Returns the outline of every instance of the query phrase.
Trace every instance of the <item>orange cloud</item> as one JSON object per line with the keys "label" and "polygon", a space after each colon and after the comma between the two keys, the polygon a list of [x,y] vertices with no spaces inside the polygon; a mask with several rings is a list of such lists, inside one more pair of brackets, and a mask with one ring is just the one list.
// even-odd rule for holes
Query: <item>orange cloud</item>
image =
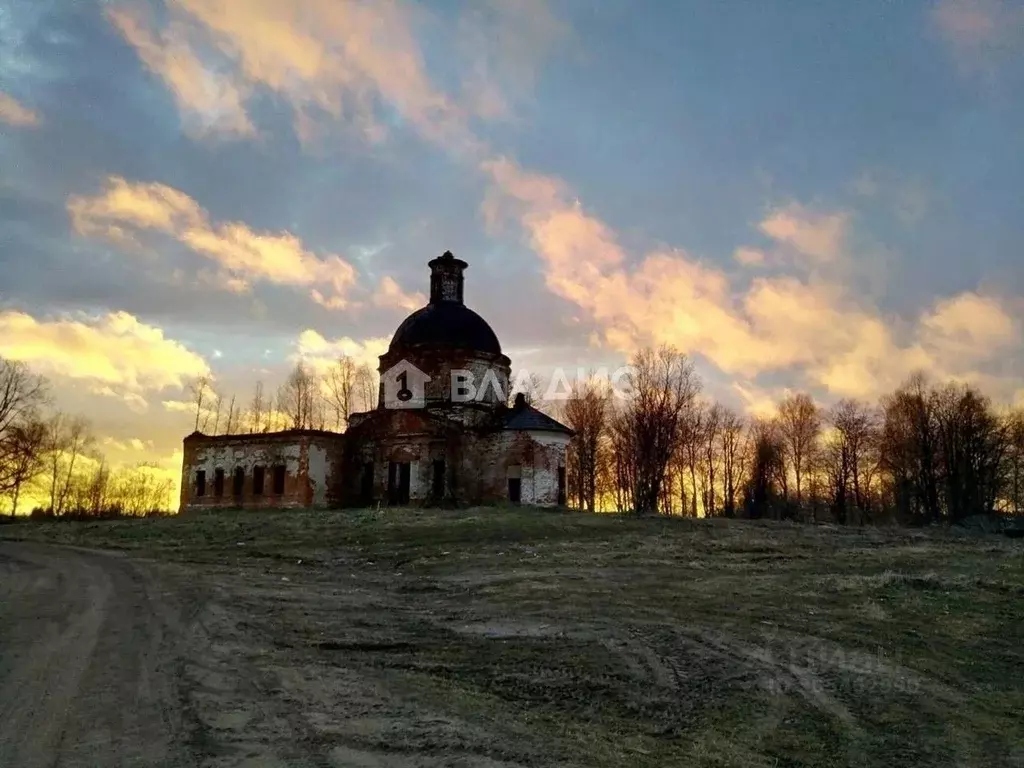
{"label": "orange cloud", "polygon": [[214,261],[220,267],[223,288],[236,292],[246,291],[251,281],[258,280],[276,284],[310,288],[313,299],[330,308],[344,308],[347,304],[347,295],[357,279],[353,266],[335,254],[319,256],[306,249],[299,237],[287,232],[258,232],[239,222],[212,223],[204,209],[186,194],[160,183],[132,183],[118,177],[110,177],[106,190],[95,196],[73,196],[67,206],[74,228],[80,235],[106,238],[116,242],[136,242],[140,232],[149,231],[171,236],[194,251]]}
{"label": "orange cloud", "polygon": [[31,127],[38,126],[42,121],[38,113],[22,105],[10,95],[0,91],[0,123],[5,123],[17,127]]}
{"label": "orange cloud", "polygon": [[791,204],[785,208],[772,211],[758,226],[761,231],[779,243],[792,249],[799,255],[821,262],[834,262],[840,258],[844,246],[849,218],[846,214],[823,214],[812,211],[798,204]]}
{"label": "orange cloud", "polygon": [[[372,3],[311,0],[287,4],[274,0],[250,0],[244,3],[226,3],[221,0],[176,0],[162,22],[143,18],[120,5],[109,13],[112,22],[145,62],[172,90],[182,112],[201,121],[206,128],[241,135],[252,134],[252,124],[244,103],[256,87],[266,88],[288,102],[294,110],[297,133],[308,138],[318,114],[349,121],[370,139],[379,139],[387,130],[378,117],[378,99],[389,103],[431,140],[471,142],[463,110],[430,82],[412,27],[414,10],[391,0],[376,0]],[[203,59],[195,51],[209,52]]]}
{"label": "orange cloud", "polygon": [[171,233],[205,226],[206,213],[190,196],[160,183],[130,183],[121,177],[109,177],[106,192],[95,197],[71,196],[67,206],[75,231],[84,236],[103,236],[112,239],[130,238],[130,229],[151,229]]}
{"label": "orange cloud", "polygon": [[151,30],[142,12],[138,9],[121,6],[111,8],[107,13],[109,19],[129,44],[135,48],[144,64],[164,81],[173,94],[179,109],[185,117],[184,125],[187,132],[196,136],[219,132],[248,136],[255,135],[255,130],[243,106],[247,93],[246,87],[230,75],[212,71],[196,53],[182,26],[174,22],[163,34]]}
{"label": "orange cloud", "polygon": [[[425,138],[445,146],[453,155],[476,162],[492,183],[480,209],[491,232],[508,220],[516,221],[544,263],[548,288],[585,310],[600,332],[603,343],[625,351],[645,343],[671,342],[688,351],[699,352],[723,370],[749,379],[763,372],[799,366],[813,384],[837,393],[867,395],[913,366],[938,371],[965,369],[952,355],[949,337],[935,330],[952,321],[932,318],[933,312],[908,321],[885,316],[859,296],[851,296],[826,268],[848,260],[850,217],[844,212],[819,212],[795,203],[766,214],[758,229],[776,243],[769,254],[741,248],[735,258],[746,266],[780,257],[796,274],[764,277],[745,286],[717,266],[705,264],[681,250],[666,249],[633,259],[606,223],[586,212],[560,179],[522,170],[511,158],[487,157],[487,147],[469,129],[470,116],[501,117],[509,113],[503,66],[491,57],[505,42],[485,48],[466,77],[464,102],[451,98],[431,82],[412,31],[414,10],[391,0],[370,4],[311,0],[298,4],[255,0],[242,6],[215,0],[178,0],[158,30],[147,34],[162,49],[210,53],[202,62],[204,78],[224,77],[244,99],[257,87],[271,91],[291,105],[300,137],[314,132],[320,113],[352,123],[374,140],[386,132],[377,117],[379,102],[386,102]],[[532,38],[543,39],[547,22],[521,4],[498,12],[488,5],[469,14],[506,13],[505,27],[528,31],[512,46],[528,52]],[[193,237],[191,246],[223,255],[229,248],[223,230],[206,226],[217,238],[217,248]],[[345,296],[313,290],[313,298],[326,306],[344,306]],[[179,100],[183,110],[204,108],[200,97]],[[497,54],[510,62],[530,58],[508,51]],[[978,0],[987,7],[1005,8],[1003,0]],[[169,67],[167,61],[152,57],[151,68]],[[968,0],[944,0],[940,5],[966,6]],[[391,288],[382,284],[377,293],[386,298]],[[132,43],[146,57],[138,34]]]}
{"label": "orange cloud", "polygon": [[482,157],[484,147],[469,127],[470,118],[509,118],[515,111],[511,104],[528,93],[547,54],[570,38],[570,29],[553,15],[545,0],[483,0],[469,4],[454,28],[448,53],[462,74],[461,91],[452,96],[432,82],[414,30],[432,20],[424,6],[392,0],[340,2],[333,0],[250,0],[244,3],[228,3],[221,0],[174,0],[163,15],[145,14],[123,0],[107,12],[109,20],[144,62],[170,89],[192,135],[219,134],[243,138],[256,134],[247,104],[261,90],[269,91],[292,106],[296,134],[305,142],[321,135],[326,121],[344,121],[372,142],[387,136],[389,120],[381,119],[381,104],[386,104],[427,139],[444,145],[450,152]]}
{"label": "orange cloud", "polygon": [[0,312],[0,355],[27,363],[43,374],[85,381],[95,393],[124,397],[131,405],[138,406],[143,392],[183,386],[190,378],[210,372],[206,361],[179,342],[165,337],[162,329],[141,322],[131,314],[120,312],[83,319],[64,318],[40,321],[25,313],[14,311]]}
{"label": "orange cloud", "polygon": [[[509,213],[519,221],[530,244],[544,262],[547,287],[584,309],[601,332],[602,342],[626,353],[644,344],[670,343],[690,353],[699,353],[723,371],[749,380],[764,372],[794,369],[804,372],[808,383],[837,395],[871,397],[892,387],[913,370],[922,369],[939,375],[965,378],[981,375],[975,367],[992,361],[1017,339],[1019,331],[999,299],[971,293],[950,297],[908,324],[885,316],[847,291],[842,282],[799,270],[843,255],[848,224],[845,214],[812,214],[798,205],[769,214],[759,229],[808,258],[794,274],[759,278],[746,285],[737,285],[723,269],[700,262],[681,250],[654,251],[637,261],[624,251],[614,231],[572,199],[562,181],[521,170],[508,159],[500,158],[481,165],[494,182],[481,210],[492,226]],[[966,356],[962,345],[972,345],[975,354]]]}
{"label": "orange cloud", "polygon": [[406,293],[392,277],[384,275],[381,279],[373,296],[373,300],[376,305],[382,307],[400,309],[411,311],[419,308],[427,303],[427,297],[421,292]]}

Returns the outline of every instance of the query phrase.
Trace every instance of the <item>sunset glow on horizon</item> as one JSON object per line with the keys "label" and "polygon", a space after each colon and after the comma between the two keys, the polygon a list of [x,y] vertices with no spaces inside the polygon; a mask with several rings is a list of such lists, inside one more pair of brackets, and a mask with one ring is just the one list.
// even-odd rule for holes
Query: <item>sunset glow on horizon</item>
{"label": "sunset glow on horizon", "polygon": [[0,353],[48,378],[54,407],[90,418],[101,449],[114,465],[150,461],[178,483],[182,438],[194,428],[187,387],[208,375],[224,399],[248,405],[257,380],[271,393],[300,359],[316,367],[343,354],[373,367],[402,319],[427,301],[429,260],[449,249],[467,262],[466,303],[489,321],[516,370],[618,366],[637,348],[670,343],[693,358],[709,394],[745,413],[760,415],[785,391],[806,391],[824,405],[845,397],[874,400],[916,372],[975,384],[997,403],[1024,405],[1024,8],[1013,0],[921,0],[913,2],[672,4],[541,0],[440,3],[247,0],[15,0],[0,10]]}

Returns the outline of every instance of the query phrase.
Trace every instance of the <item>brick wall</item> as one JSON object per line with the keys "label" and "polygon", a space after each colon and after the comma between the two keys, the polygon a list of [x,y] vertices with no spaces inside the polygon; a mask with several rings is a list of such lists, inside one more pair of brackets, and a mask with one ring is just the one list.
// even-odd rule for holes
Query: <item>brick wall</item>
{"label": "brick wall", "polygon": [[[229,508],[291,508],[370,504],[388,501],[389,463],[409,463],[409,504],[454,503],[464,505],[499,503],[509,501],[509,476],[519,477],[521,504],[554,505],[559,501],[559,467],[564,467],[568,436],[556,433],[509,431],[478,433],[459,424],[431,417],[425,411],[381,410],[347,435],[309,431],[215,437],[193,435],[185,439],[181,510]],[[435,461],[444,460],[443,495],[434,495]],[[284,467],[283,493],[274,492],[274,467]],[[371,498],[364,497],[364,470],[372,462]],[[263,492],[255,493],[256,467],[263,467]],[[205,493],[198,495],[198,473],[205,472]],[[235,493],[235,471],[241,471],[240,495]],[[221,493],[217,493],[217,470],[224,472]]]}
{"label": "brick wall", "polygon": [[[226,508],[262,508],[325,507],[334,504],[340,479],[341,460],[344,436],[333,433],[298,430],[278,433],[211,437],[197,434],[185,438],[180,510]],[[283,493],[275,493],[275,467],[283,467],[284,475]],[[258,494],[255,486],[258,466],[263,468],[263,490]],[[201,471],[205,476],[205,492],[200,496],[198,484]],[[218,494],[217,482],[218,470],[223,471],[223,485]],[[241,475],[240,493],[236,494],[235,472]]]}
{"label": "brick wall", "polygon": [[[409,503],[413,505],[431,503],[456,503],[460,505],[501,503],[510,500],[508,479],[512,474],[520,478],[520,502],[525,504],[554,505],[559,502],[559,468],[564,468],[568,436],[556,433],[505,431],[478,434],[471,430],[446,433],[442,423],[429,419],[420,411],[382,411],[367,422],[351,439],[346,467],[345,504],[354,506],[388,502],[389,463],[394,462],[409,463]],[[444,460],[444,494],[440,499],[434,493],[434,461]],[[365,490],[362,479],[364,468],[371,463],[372,467],[372,497],[368,499],[360,493]]]}
{"label": "brick wall", "polygon": [[518,476],[520,483],[520,503],[548,506],[557,504],[559,499],[558,486],[559,468],[565,466],[565,457],[569,439],[567,435],[543,432],[502,431],[478,438],[464,460],[463,473],[476,477],[475,496],[484,503],[509,500],[509,478]]}

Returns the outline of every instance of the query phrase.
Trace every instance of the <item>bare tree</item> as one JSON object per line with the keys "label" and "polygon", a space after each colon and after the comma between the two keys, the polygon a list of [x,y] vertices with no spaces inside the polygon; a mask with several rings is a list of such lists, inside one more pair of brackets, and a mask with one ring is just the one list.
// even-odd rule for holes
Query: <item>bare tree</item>
{"label": "bare tree", "polygon": [[702,446],[702,452],[699,462],[701,473],[701,492],[704,515],[708,517],[716,516],[717,504],[717,493],[716,476],[720,457],[718,451],[720,433],[723,427],[724,407],[716,403],[706,410],[703,428],[701,432]]}
{"label": "bare tree", "polygon": [[683,515],[698,517],[698,466],[701,459],[708,408],[706,403],[694,398],[681,412],[677,430],[677,442],[674,454],[677,473],[680,486],[680,510]]}
{"label": "bare tree", "polygon": [[884,468],[889,480],[891,497],[898,517],[902,522],[919,523],[938,522],[942,514],[939,484],[939,438],[935,399],[923,374],[918,373],[913,375],[893,394],[883,399],[884,418],[881,448]]}
{"label": "bare tree", "polygon": [[2,477],[3,485],[0,489],[0,495],[7,495],[11,500],[11,517],[17,514],[19,502],[24,489],[30,485],[43,471],[45,467],[44,449],[46,444],[47,431],[46,424],[38,419],[22,419],[7,429],[3,442],[3,458]]}
{"label": "bare tree", "polygon": [[0,435],[4,434],[7,428],[24,418],[35,416],[38,409],[46,402],[47,388],[46,380],[39,376],[34,375],[24,363],[10,360],[0,357]]}
{"label": "bare tree", "polygon": [[378,374],[372,370],[370,366],[364,363],[357,368],[356,373],[355,389],[357,396],[357,405],[363,411],[369,411],[377,408],[379,385]]}
{"label": "bare tree", "polygon": [[744,435],[745,427],[743,419],[733,411],[721,406],[719,436],[719,450],[722,466],[723,500],[723,514],[727,517],[734,517],[736,513],[737,493],[743,482],[746,454],[744,447]]}
{"label": "bare tree", "polygon": [[1024,409],[1015,409],[1004,415],[1004,433],[1006,442],[1004,464],[1004,480],[1002,509],[1015,515],[1024,515]]}
{"label": "bare tree", "polygon": [[874,411],[865,404],[855,400],[845,399],[835,404],[829,412],[828,419],[832,428],[825,445],[823,463],[831,494],[831,502],[836,519],[845,525],[849,520],[850,504],[855,508],[861,521],[867,506],[867,485],[871,476],[869,463],[871,448],[876,439],[877,421]]}
{"label": "bare tree", "polygon": [[236,397],[233,393],[230,400],[226,424],[225,425],[225,434],[232,435],[240,432],[239,424],[241,420],[241,409],[236,407]]}
{"label": "bare tree", "polygon": [[47,420],[47,432],[45,446],[49,476],[49,509],[54,514],[59,514],[57,502],[61,477],[60,461],[68,439],[66,422],[68,418],[64,413],[57,411]]}
{"label": "bare tree", "polygon": [[747,488],[745,505],[750,518],[778,517],[781,482],[785,478],[784,443],[775,420],[771,419],[759,419],[752,422],[750,429],[751,470]]}
{"label": "bare tree", "polygon": [[316,377],[314,381],[313,400],[312,398],[310,421],[311,428],[323,431],[327,429],[328,421],[328,404],[323,394],[322,378]]}
{"label": "bare tree", "polygon": [[49,501],[51,511],[56,515],[61,515],[65,508],[75,478],[76,466],[81,458],[91,447],[95,440],[89,421],[81,417],[74,417],[58,412],[49,420],[46,444],[50,484]]}
{"label": "bare tree", "polygon": [[357,377],[358,367],[352,358],[343,355],[328,368],[324,380],[327,402],[334,418],[334,425],[336,430],[340,431],[348,426],[349,418],[354,411],[356,399]]}
{"label": "bare tree", "polygon": [[221,413],[223,398],[219,392],[211,387],[209,391],[208,398],[215,402],[212,413],[208,412],[203,425],[203,431],[205,432],[209,425],[209,419],[213,417],[212,432],[214,436],[219,435]]}
{"label": "bare tree", "polygon": [[635,484],[632,497],[635,512],[642,514],[657,511],[668,464],[678,447],[681,420],[696,398],[701,386],[691,361],[676,349],[665,345],[657,350],[642,349],[633,356],[630,378],[633,392],[623,411],[623,421],[619,428],[626,430],[633,449],[631,474]]}
{"label": "bare tree", "polygon": [[46,380],[33,374],[25,364],[0,357],[0,496],[11,496],[15,508],[22,489],[36,473],[42,447],[40,443],[39,411],[47,401]]}
{"label": "bare tree", "polygon": [[267,425],[266,430],[271,432],[284,430],[289,428],[290,424],[289,417],[287,411],[288,406],[285,386],[281,385],[278,389],[275,397],[273,406],[268,414]]}
{"label": "bare tree", "polygon": [[624,407],[613,409],[609,427],[610,443],[612,458],[612,470],[616,509],[620,512],[625,512],[636,508],[634,494],[638,485],[637,474],[638,463],[636,459],[636,435],[630,410]]}
{"label": "bare tree", "polygon": [[322,423],[322,416],[318,411],[318,404],[321,400],[320,393],[319,378],[308,366],[299,361],[286,381],[279,390],[280,409],[286,414],[291,429],[312,429]]}
{"label": "bare tree", "polygon": [[77,505],[79,509],[87,509],[94,516],[99,516],[111,508],[113,504],[110,495],[110,488],[111,470],[103,456],[97,456],[97,467],[85,487],[84,497]]}
{"label": "bare tree", "polygon": [[100,453],[88,451],[82,454],[82,461],[71,477],[64,504],[59,510],[60,516],[75,518],[98,518],[128,516],[141,516],[168,510],[172,501],[173,481],[157,466],[147,463],[112,469]]}
{"label": "bare tree", "polygon": [[821,416],[818,408],[809,395],[801,393],[784,398],[778,408],[778,425],[795,481],[796,501],[799,506],[802,501],[803,480],[808,468],[813,462],[821,427]]}
{"label": "bare tree", "polygon": [[205,375],[201,375],[190,384],[189,388],[195,408],[195,420],[194,431],[199,431],[203,412],[203,406],[209,392],[211,385],[211,380],[209,376]]}
{"label": "bare tree", "polygon": [[257,381],[255,387],[253,398],[250,403],[249,412],[249,433],[258,433],[264,431],[264,421],[266,406],[264,399],[264,390],[262,381]]}
{"label": "bare tree", "polygon": [[568,484],[580,507],[592,512],[596,509],[599,477],[606,450],[605,445],[608,439],[608,426],[611,409],[611,394],[608,387],[594,381],[576,383],[565,403],[564,416],[566,423],[575,433],[570,444],[567,464]]}
{"label": "bare tree", "polygon": [[130,516],[144,516],[154,511],[167,508],[173,484],[169,478],[163,477],[156,466],[146,463],[141,463],[134,466],[120,470],[113,480],[113,494],[116,506],[122,514]]}
{"label": "bare tree", "polygon": [[946,514],[951,522],[958,522],[971,515],[991,513],[995,508],[1000,491],[1001,470],[1007,446],[1005,424],[993,413],[990,401],[972,386],[949,384],[934,393],[941,461],[942,495]]}

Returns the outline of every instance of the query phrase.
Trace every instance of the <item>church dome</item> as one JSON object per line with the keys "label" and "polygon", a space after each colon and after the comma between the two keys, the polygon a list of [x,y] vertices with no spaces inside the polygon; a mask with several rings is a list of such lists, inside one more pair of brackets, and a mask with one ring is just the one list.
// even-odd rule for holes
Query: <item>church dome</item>
{"label": "church dome", "polygon": [[431,269],[431,293],[428,305],[414,312],[404,320],[395,333],[390,344],[389,351],[416,346],[435,346],[468,350],[500,355],[501,349],[497,336],[486,321],[463,303],[464,271],[468,265],[463,260],[457,259],[450,252],[446,253],[428,263]]}
{"label": "church dome", "polygon": [[389,349],[393,350],[420,345],[428,345],[477,351],[500,355],[501,349],[497,336],[486,321],[477,313],[461,304],[448,302],[432,303],[413,313],[403,321],[393,336]]}

